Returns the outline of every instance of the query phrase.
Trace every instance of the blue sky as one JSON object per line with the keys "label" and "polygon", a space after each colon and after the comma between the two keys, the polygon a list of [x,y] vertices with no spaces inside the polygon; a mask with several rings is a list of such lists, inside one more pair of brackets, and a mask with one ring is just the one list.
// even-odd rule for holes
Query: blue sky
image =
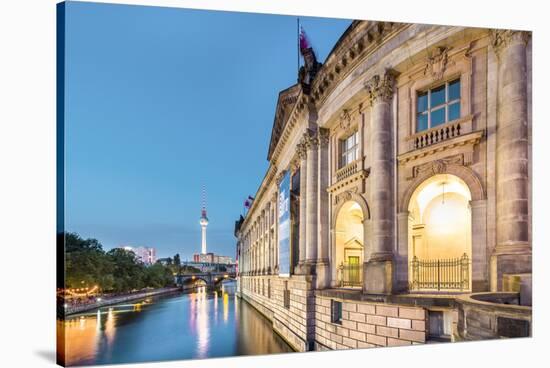
{"label": "blue sky", "polygon": [[[156,247],[158,256],[171,256],[179,252],[184,260],[200,250],[200,231],[201,187],[206,186],[209,224],[207,238],[209,251],[234,256],[235,242],[232,229],[248,194],[254,195],[267,169],[267,151],[278,92],[297,82],[296,17],[138,6],[69,2],[66,8],[66,229],[87,237],[97,238],[107,249],[121,245],[142,245]],[[319,58],[322,62],[351,21],[343,20],[301,17],[301,22]]]}

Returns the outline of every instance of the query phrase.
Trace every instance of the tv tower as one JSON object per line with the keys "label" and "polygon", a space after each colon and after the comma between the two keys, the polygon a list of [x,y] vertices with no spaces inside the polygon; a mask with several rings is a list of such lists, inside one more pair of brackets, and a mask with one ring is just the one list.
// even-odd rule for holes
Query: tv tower
{"label": "tv tower", "polygon": [[207,252],[206,237],[206,229],[209,222],[207,217],[206,204],[206,192],[205,187],[203,184],[202,193],[202,208],[201,213],[200,224],[202,231],[201,253],[204,254],[208,253]]}

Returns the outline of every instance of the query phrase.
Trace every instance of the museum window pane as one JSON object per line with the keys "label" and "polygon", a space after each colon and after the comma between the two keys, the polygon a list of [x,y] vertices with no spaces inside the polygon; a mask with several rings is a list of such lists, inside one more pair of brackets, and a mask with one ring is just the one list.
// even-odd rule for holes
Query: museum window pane
{"label": "museum window pane", "polygon": [[460,118],[460,78],[424,92],[418,92],[417,97],[417,111],[416,132],[420,132],[437,126],[456,119]]}
{"label": "museum window pane", "polygon": [[354,133],[340,142],[341,152],[340,167],[343,167],[354,161],[358,158],[358,132]]}
{"label": "museum window pane", "polygon": [[428,114],[426,113],[422,113],[424,114],[418,114],[417,121],[417,131],[422,131],[428,129]]}
{"label": "museum window pane", "polygon": [[454,103],[449,105],[448,117],[449,121],[451,121],[459,118],[460,116],[460,102],[456,102]]}
{"label": "museum window pane", "polygon": [[459,99],[460,99],[460,80],[458,79],[449,83],[449,94],[448,92],[449,97],[448,101],[453,101]]}
{"label": "museum window pane", "polygon": [[430,115],[431,127],[435,127],[436,126],[445,123],[445,107],[441,107],[441,108],[432,111]]}
{"label": "museum window pane", "polygon": [[420,113],[426,111],[428,108],[428,92],[418,93],[417,104],[417,113]]}
{"label": "museum window pane", "polygon": [[431,89],[430,102],[431,107],[435,107],[443,104],[446,102],[445,95],[445,85],[436,88],[432,90]]}

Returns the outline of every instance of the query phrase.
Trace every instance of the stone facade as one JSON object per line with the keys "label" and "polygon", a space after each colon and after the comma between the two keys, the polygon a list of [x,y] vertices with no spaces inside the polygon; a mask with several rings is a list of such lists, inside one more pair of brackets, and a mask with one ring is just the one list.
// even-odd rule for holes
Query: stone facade
{"label": "stone facade", "polygon": [[[482,307],[459,307],[458,296],[481,293],[517,292],[519,304],[531,305],[531,41],[530,32],[383,22],[354,21],[306,87],[303,82],[280,92],[268,152],[269,167],[247,215],[238,224],[236,230],[239,268],[238,293],[272,321],[274,329],[296,350],[355,348],[423,343],[432,338],[454,340],[465,336],[459,310],[474,310],[470,316],[500,309],[498,301]],[[291,178],[290,275],[279,276],[278,207],[279,182],[287,171]],[[445,224],[434,221],[443,216],[442,208],[453,211]],[[500,318],[507,332],[521,325]],[[517,318],[530,322],[528,305]],[[342,307],[340,320],[333,322],[336,306]]]}

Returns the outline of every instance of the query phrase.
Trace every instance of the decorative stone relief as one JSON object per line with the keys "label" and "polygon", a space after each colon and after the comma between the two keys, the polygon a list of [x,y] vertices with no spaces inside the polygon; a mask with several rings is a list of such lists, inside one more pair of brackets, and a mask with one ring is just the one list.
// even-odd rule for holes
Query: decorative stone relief
{"label": "decorative stone relief", "polygon": [[305,133],[304,134],[302,140],[306,150],[310,150],[315,149],[318,147],[319,143],[319,139],[318,135],[313,132],[309,131]]}
{"label": "decorative stone relief", "polygon": [[304,142],[303,143],[303,138],[296,146],[296,152],[300,160],[308,158],[307,157],[307,149]]}
{"label": "decorative stone relief", "polygon": [[451,156],[415,166],[412,169],[412,174],[409,180],[414,178],[425,173],[429,173],[434,175],[444,173],[447,171],[447,165],[463,165],[472,163],[465,163],[464,154],[463,153]]}
{"label": "decorative stone relief", "polygon": [[354,187],[347,190],[334,196],[334,205],[338,205],[338,204],[346,201],[351,200],[353,194],[358,192],[358,187]]}
{"label": "decorative stone relief", "polygon": [[454,62],[449,60],[448,53],[452,48],[444,46],[439,46],[434,53],[427,58],[426,65],[424,71],[424,75],[429,73],[435,82],[436,81],[441,80],[448,66],[453,66]]}
{"label": "decorative stone relief", "polygon": [[352,120],[350,112],[348,109],[344,109],[340,115],[340,128],[347,131],[351,126]]}
{"label": "decorative stone relief", "polygon": [[328,145],[329,141],[329,129],[323,128],[318,128],[318,132],[317,133],[318,137],[319,145],[324,147]]}
{"label": "decorative stone relief", "polygon": [[389,69],[384,72],[384,75],[375,75],[369,80],[365,83],[365,87],[367,91],[369,101],[372,107],[376,101],[382,102],[387,101],[391,99],[393,95],[393,90],[395,83],[395,72]]}

